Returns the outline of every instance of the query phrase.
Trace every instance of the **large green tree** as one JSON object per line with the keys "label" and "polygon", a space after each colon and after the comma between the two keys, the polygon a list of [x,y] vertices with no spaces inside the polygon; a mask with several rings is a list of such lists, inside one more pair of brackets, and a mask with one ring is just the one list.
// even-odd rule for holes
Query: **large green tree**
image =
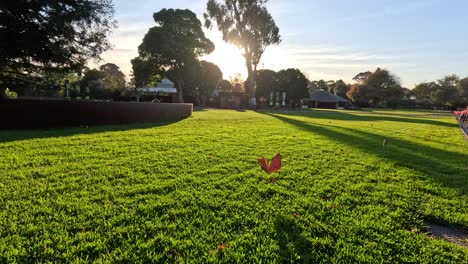
{"label": "large green tree", "polygon": [[133,76],[132,78],[132,82],[135,88],[143,88],[147,87],[154,86],[160,78],[160,74],[164,72],[160,67],[157,66],[153,60],[145,60],[140,57],[137,57],[131,60]]}
{"label": "large green tree", "polygon": [[46,0],[41,1],[21,0],[3,1],[0,5],[0,51],[0,90],[8,86],[14,90],[20,90],[21,84],[32,83],[43,77],[42,73],[60,69],[80,70],[88,60],[94,58],[99,58],[100,54],[110,48],[107,36],[111,29],[115,26],[113,5],[111,0],[58,0],[54,1]]}
{"label": "large green tree", "polygon": [[454,75],[449,75],[437,81],[437,88],[431,94],[431,98],[433,102],[440,105],[449,106],[455,106],[460,103],[459,99],[459,92],[457,88],[460,80],[458,76]]}
{"label": "large green tree", "polygon": [[207,99],[213,92],[218,86],[222,80],[223,75],[221,70],[216,64],[209,62],[205,61],[201,61],[199,70],[197,90],[197,94],[200,98],[201,106],[206,106]]}
{"label": "large green tree", "polygon": [[81,92],[84,93],[89,90],[89,95],[93,98],[103,99],[106,98],[111,98],[122,94],[126,87],[125,75],[122,73],[117,65],[111,63],[107,63],[99,67],[99,69],[91,69],[86,71],[83,77],[80,82]]}
{"label": "large green tree", "polygon": [[347,95],[353,102],[365,105],[366,104],[374,105],[395,106],[403,99],[404,91],[401,86],[399,79],[388,71],[388,70],[377,68],[375,72],[364,72],[360,73],[353,78],[358,84],[352,86]]}
{"label": "large green tree", "polygon": [[308,90],[307,79],[301,71],[297,69],[288,69],[277,72],[276,77],[277,78],[280,90],[287,93],[287,97],[286,99],[288,103],[297,104],[300,100],[305,98],[309,96]]}
{"label": "large green tree", "polygon": [[240,48],[242,54],[245,59],[248,75],[246,83],[246,89],[249,95],[251,107],[255,108],[256,103],[255,94],[255,80],[257,67],[260,62],[262,56],[268,46],[280,43],[281,39],[279,33],[279,29],[265,5],[269,0],[224,0],[219,2],[216,0],[208,0],[207,5],[207,11],[205,14],[205,24],[207,28],[211,28],[214,23],[222,33],[224,40],[235,45]]}
{"label": "large green tree", "polygon": [[275,71],[266,69],[267,70],[260,70],[256,72],[256,98],[258,99],[265,98],[269,98],[271,93],[272,92],[279,91],[279,85],[276,72]]}
{"label": "large green tree", "polygon": [[332,93],[343,98],[347,98],[346,92],[347,93],[350,89],[350,87],[342,80],[337,80],[333,85],[331,90]]}
{"label": "large green tree", "polygon": [[468,77],[463,79],[462,78],[459,82],[458,87],[460,97],[462,101],[462,106],[465,107],[468,105]]}
{"label": "large green tree", "polygon": [[202,25],[200,21],[193,12],[189,10],[171,9],[163,9],[153,15],[156,26],[151,28],[145,36],[142,43],[139,47],[139,55],[143,60],[152,62],[171,74],[171,79],[175,82],[177,90],[179,102],[183,102],[184,76],[188,72],[193,70],[191,67],[196,64],[199,56],[211,53],[214,49],[214,45],[210,40],[206,38],[202,29]]}
{"label": "large green tree", "polygon": [[416,85],[414,89],[412,91],[418,100],[419,99],[431,99],[432,94],[438,89],[438,87],[437,83],[433,82],[424,82]]}

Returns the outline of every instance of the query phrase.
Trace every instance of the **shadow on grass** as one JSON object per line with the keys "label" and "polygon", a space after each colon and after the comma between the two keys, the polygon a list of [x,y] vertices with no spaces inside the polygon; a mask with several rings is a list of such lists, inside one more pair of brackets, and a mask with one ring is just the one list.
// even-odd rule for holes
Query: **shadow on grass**
{"label": "shadow on grass", "polygon": [[320,119],[331,119],[347,121],[356,121],[363,122],[361,121],[374,122],[383,121],[398,122],[420,124],[432,125],[450,127],[458,127],[457,123],[452,123],[434,120],[428,120],[426,116],[420,116],[423,118],[409,118],[408,116],[400,115],[401,114],[366,112],[351,112],[319,110],[320,111],[283,111],[279,112],[265,111],[259,111],[257,112],[269,115],[276,114],[283,114],[293,116],[303,116],[307,114],[311,114],[313,118]]}
{"label": "shadow on grass", "polygon": [[[305,230],[304,228],[297,224],[294,219],[290,219],[280,216],[275,220],[275,225],[280,253],[282,263],[317,263],[320,258],[324,258],[326,256],[331,257],[334,253],[333,245],[320,239],[312,241],[308,240],[303,234]],[[329,234],[325,230],[321,230],[316,228],[311,229],[306,232],[312,232],[312,235],[322,238],[322,239]]]}
{"label": "shadow on grass", "polygon": [[[468,175],[468,155],[434,148],[409,141],[383,135],[375,134],[354,129],[346,128],[330,125],[317,124],[298,120],[284,116],[288,114],[281,113],[281,115],[266,113],[268,115],[295,126],[302,130],[315,133],[327,137],[333,141],[348,145],[360,150],[385,159],[391,160],[400,165],[421,172],[428,179],[433,180],[451,188],[461,190],[464,194],[468,194],[468,183],[465,176]],[[388,144],[384,149],[382,143],[384,138],[387,140]],[[337,119],[344,119],[344,116],[336,115]],[[329,119],[334,119],[335,116],[332,118],[328,116]],[[314,114],[313,118],[317,118]]]}
{"label": "shadow on grass", "polygon": [[172,122],[141,123],[134,124],[120,125],[99,126],[81,127],[59,128],[42,129],[26,130],[0,130],[0,143],[4,143],[23,140],[36,139],[40,139],[58,137],[65,137],[77,135],[87,135],[108,132],[112,132],[127,131],[139,129],[146,129],[150,128],[167,126],[177,122],[178,121]]}

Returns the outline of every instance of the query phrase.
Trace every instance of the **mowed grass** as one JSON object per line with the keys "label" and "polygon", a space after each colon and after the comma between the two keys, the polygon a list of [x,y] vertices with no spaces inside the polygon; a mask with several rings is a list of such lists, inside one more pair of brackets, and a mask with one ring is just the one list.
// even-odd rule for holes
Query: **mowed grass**
{"label": "mowed grass", "polygon": [[[468,148],[453,117],[445,113],[398,111],[332,111],[266,112],[208,110],[195,112],[193,117],[177,123],[30,131],[0,132],[0,262],[37,263],[53,262],[140,263],[398,263],[406,262],[433,263],[468,263],[468,249],[426,236],[426,223],[431,222],[452,226],[465,231],[468,225]],[[270,158],[277,153],[283,154],[283,168],[279,173],[268,175],[260,169],[256,160],[263,155]]]}

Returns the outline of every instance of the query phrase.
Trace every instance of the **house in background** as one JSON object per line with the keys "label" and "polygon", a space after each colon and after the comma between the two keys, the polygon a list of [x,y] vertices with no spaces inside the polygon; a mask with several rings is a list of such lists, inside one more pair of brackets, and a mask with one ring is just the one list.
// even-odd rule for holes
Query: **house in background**
{"label": "house in background", "polygon": [[177,90],[174,85],[174,83],[170,81],[171,80],[164,78],[166,79],[164,79],[157,83],[156,87],[143,88],[139,89],[142,93],[142,99],[143,97],[145,102],[147,98],[152,99],[148,101],[150,101],[154,99],[158,99],[160,102],[167,103],[173,103],[177,102]]}
{"label": "house in background", "polygon": [[335,109],[344,108],[348,103],[349,105],[349,101],[341,97],[332,94],[322,89],[319,89],[315,90],[311,93],[310,98],[306,99],[303,100],[304,104],[307,104],[309,108],[316,108]]}
{"label": "house in background", "polygon": [[214,91],[212,95],[211,101],[211,105],[218,108],[225,109],[240,109],[247,108],[248,104],[248,96],[240,85],[234,85],[234,87],[231,91],[222,90],[219,88]]}

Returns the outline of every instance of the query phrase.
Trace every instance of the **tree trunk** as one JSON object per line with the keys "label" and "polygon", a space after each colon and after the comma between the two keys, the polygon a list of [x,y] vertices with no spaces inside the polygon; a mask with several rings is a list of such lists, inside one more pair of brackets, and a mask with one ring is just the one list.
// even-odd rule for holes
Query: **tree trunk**
{"label": "tree trunk", "polygon": [[177,92],[177,102],[180,103],[184,103],[183,96],[183,85],[182,81],[178,80],[177,83],[177,88],[176,86]]}
{"label": "tree trunk", "polygon": [[249,99],[249,108],[253,110],[257,109],[256,108],[255,88],[255,72],[253,68],[251,56],[246,56],[246,64],[248,72],[248,77],[246,83],[246,88]]}
{"label": "tree trunk", "polygon": [[201,98],[201,107],[206,107],[207,96],[206,95],[202,95],[200,96]]}

